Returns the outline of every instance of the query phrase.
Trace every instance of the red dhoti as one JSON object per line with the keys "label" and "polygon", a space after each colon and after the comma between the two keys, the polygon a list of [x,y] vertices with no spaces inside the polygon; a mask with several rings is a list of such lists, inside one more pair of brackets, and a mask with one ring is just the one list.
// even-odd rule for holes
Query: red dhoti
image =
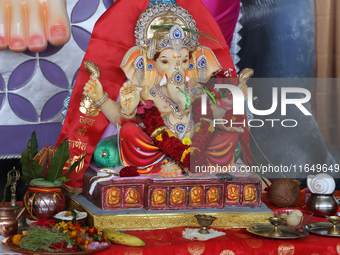
{"label": "red dhoti", "polygon": [[[122,161],[125,166],[138,166],[138,170],[141,174],[152,173],[156,173],[160,171],[160,164],[162,160],[166,155],[156,146],[148,134],[136,123],[126,123],[121,128],[119,134],[120,152]],[[233,132],[221,131],[214,131],[214,136],[212,140],[208,141],[208,145],[205,149],[204,154],[209,165],[214,166],[225,166],[227,167],[232,165],[235,157],[234,154],[238,141],[238,135]]]}

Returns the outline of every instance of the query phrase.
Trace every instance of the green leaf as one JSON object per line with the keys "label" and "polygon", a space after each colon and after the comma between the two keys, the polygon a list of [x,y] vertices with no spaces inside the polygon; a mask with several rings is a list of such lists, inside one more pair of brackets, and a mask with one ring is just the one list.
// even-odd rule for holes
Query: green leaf
{"label": "green leaf", "polygon": [[57,179],[56,181],[60,181],[59,180],[63,182],[71,181],[73,179],[69,178],[65,177],[67,176],[62,176],[62,177]]}
{"label": "green leaf", "polygon": [[7,182],[4,189],[3,194],[3,199],[2,202],[4,206],[5,204],[6,197],[7,189],[11,184],[10,180],[8,179],[7,178]]}
{"label": "green leaf", "polygon": [[62,172],[65,162],[69,159],[70,155],[70,152],[68,148],[70,143],[66,140],[69,138],[65,138],[59,145],[56,150],[54,157],[52,160],[51,166],[48,172],[46,179],[48,181],[54,182],[57,179],[62,177]]}
{"label": "green leaf", "polygon": [[27,145],[27,149],[28,147],[31,151],[31,154],[32,160],[38,152],[38,143],[36,133],[36,131],[32,131],[34,132],[32,133]]}
{"label": "green leaf", "polygon": [[38,179],[34,179],[29,182],[30,187],[31,186],[46,187],[58,187],[62,185],[58,185],[52,182],[44,180],[44,178],[36,178]]}
{"label": "green leaf", "polygon": [[53,182],[55,185],[56,186],[62,186],[65,182],[73,180],[72,179],[64,177],[66,176],[61,176],[63,177],[59,178]]}
{"label": "green leaf", "polygon": [[28,148],[22,152],[20,161],[22,165],[22,171],[23,177],[26,181],[28,183],[33,179],[44,177],[43,176],[41,168],[41,167],[37,162],[32,159],[32,154],[30,149]]}
{"label": "green leaf", "polygon": [[73,163],[69,170],[64,176],[67,178],[74,170],[81,162],[85,158],[87,154],[85,154],[80,160]]}

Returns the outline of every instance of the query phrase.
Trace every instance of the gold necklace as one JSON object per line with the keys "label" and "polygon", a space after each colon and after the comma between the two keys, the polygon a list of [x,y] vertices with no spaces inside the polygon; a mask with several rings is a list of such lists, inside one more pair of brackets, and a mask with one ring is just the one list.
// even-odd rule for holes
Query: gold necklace
{"label": "gold necklace", "polygon": [[[169,118],[171,112],[169,112],[162,117],[165,125],[168,127],[171,132],[176,133],[179,135],[182,134],[185,130],[185,123],[181,122],[177,122],[174,126],[170,121]],[[189,125],[185,133],[189,132],[191,128],[192,124],[192,120],[190,120]]]}

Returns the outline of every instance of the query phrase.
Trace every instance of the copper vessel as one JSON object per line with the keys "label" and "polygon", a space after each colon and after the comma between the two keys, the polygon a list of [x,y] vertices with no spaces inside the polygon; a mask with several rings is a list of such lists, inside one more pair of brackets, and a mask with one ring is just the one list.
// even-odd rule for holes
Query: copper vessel
{"label": "copper vessel", "polygon": [[0,206],[0,235],[6,237],[17,234],[18,232],[18,220],[22,214],[25,210],[25,208],[22,208],[16,216],[15,216],[14,212],[17,208],[13,206]]}

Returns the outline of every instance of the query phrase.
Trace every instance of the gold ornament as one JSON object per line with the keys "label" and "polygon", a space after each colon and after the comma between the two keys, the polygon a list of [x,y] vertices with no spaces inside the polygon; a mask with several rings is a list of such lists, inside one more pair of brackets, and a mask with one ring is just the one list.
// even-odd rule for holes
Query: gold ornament
{"label": "gold ornament", "polygon": [[165,205],[166,199],[166,193],[165,189],[162,189],[158,188],[160,189],[155,189],[152,195],[152,205],[155,206],[161,206]]}
{"label": "gold ornament", "polygon": [[244,200],[247,202],[252,202],[256,200],[256,191],[255,187],[251,185],[247,185],[244,190]]}
{"label": "gold ornament", "polygon": [[127,194],[126,198],[125,203],[128,204],[134,205],[139,203],[139,195],[136,189],[135,188],[131,188]]}
{"label": "gold ornament", "polygon": [[219,202],[220,196],[219,191],[216,187],[212,187],[208,190],[207,195],[207,202],[210,204],[217,204]]}
{"label": "gold ornament", "polygon": [[227,199],[230,201],[237,201],[239,198],[239,194],[238,187],[235,185],[229,185],[228,188],[227,195]]}
{"label": "gold ornament", "polygon": [[184,204],[185,200],[185,193],[183,189],[181,188],[174,188],[171,192],[170,197],[170,201],[172,205],[177,205]]}
{"label": "gold ornament", "polygon": [[113,206],[118,205],[120,202],[120,196],[121,192],[119,188],[114,188],[116,187],[112,188],[111,188],[107,190],[107,201],[108,205]]}
{"label": "gold ornament", "polygon": [[189,204],[192,205],[201,205],[202,203],[202,199],[203,201],[202,197],[203,191],[202,193],[202,188],[198,187],[193,187],[190,192]]}

